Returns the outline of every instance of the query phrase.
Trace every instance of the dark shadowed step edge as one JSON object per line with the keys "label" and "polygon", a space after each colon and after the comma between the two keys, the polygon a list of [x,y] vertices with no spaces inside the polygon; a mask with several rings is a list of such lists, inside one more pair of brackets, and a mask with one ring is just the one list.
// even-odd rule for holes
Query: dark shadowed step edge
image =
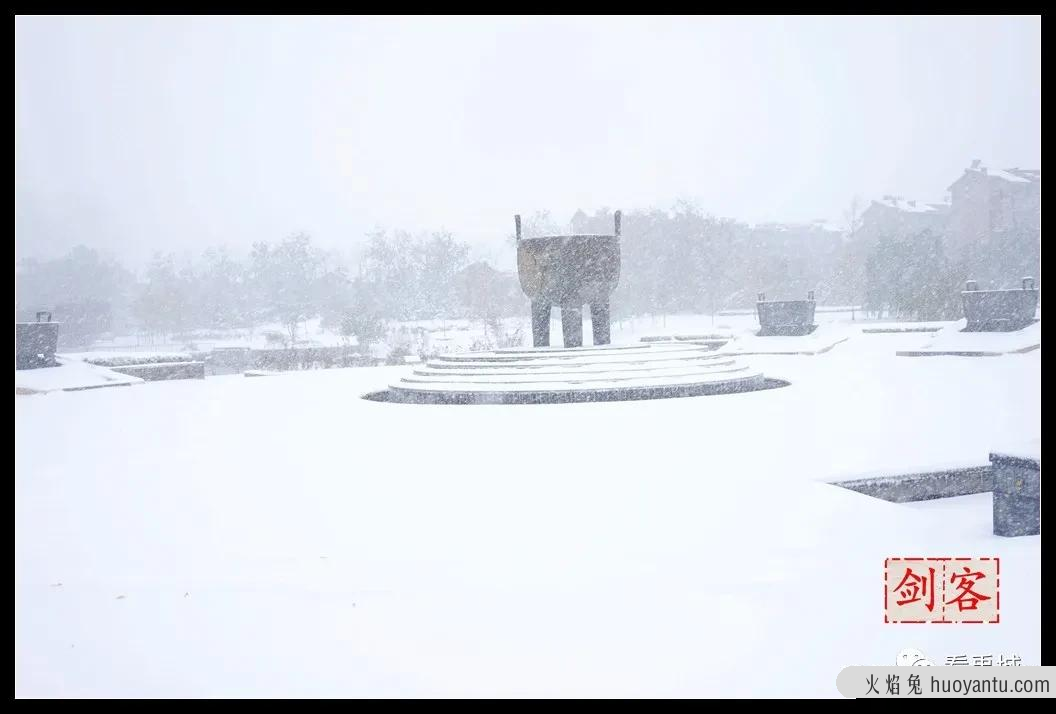
{"label": "dark shadowed step edge", "polygon": [[993,490],[993,479],[991,465],[986,465],[943,470],[830,482],[831,484],[894,503],[914,502],[989,492]]}
{"label": "dark shadowed step edge", "polygon": [[508,391],[431,391],[397,388],[364,394],[362,398],[373,401],[413,404],[476,405],[547,404],[647,400],[730,394],[766,390],[789,386],[787,381],[756,375],[751,378],[691,385],[676,385],[599,389],[546,390],[520,392]]}

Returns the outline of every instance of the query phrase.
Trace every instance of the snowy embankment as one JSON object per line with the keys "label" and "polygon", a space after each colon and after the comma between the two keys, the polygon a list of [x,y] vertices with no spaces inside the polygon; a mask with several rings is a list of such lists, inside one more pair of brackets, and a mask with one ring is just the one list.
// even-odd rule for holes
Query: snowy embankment
{"label": "snowy embankment", "polygon": [[848,325],[840,323],[821,323],[811,334],[794,336],[767,336],[761,337],[756,334],[757,330],[742,329],[729,332],[652,334],[639,338],[643,344],[658,344],[683,342],[698,344],[712,344],[721,354],[738,355],[815,355],[825,353],[860,332]]}
{"label": "snowy embankment", "polygon": [[1010,332],[964,332],[967,322],[962,319],[923,339],[921,345],[915,349],[899,351],[901,356],[952,355],[977,356],[994,356],[1003,354],[1027,352],[1041,347],[1041,324],[1040,320],[1023,329]]}
{"label": "snowy embankment", "polygon": [[[16,694],[20,696],[392,696],[397,695],[834,696],[837,672],[850,664],[888,664],[909,645],[940,663],[952,654],[1020,655],[1024,664],[1037,664],[1040,650],[1040,537],[994,538],[988,494],[925,504],[892,504],[823,483],[871,472],[910,473],[938,463],[985,464],[991,448],[1040,436],[1040,350],[990,359],[901,359],[894,351],[920,342],[920,334],[855,336],[832,351],[810,357],[754,356],[750,365],[792,385],[764,392],[653,401],[524,406],[420,406],[364,401],[359,395],[382,388],[414,368],[340,369],[290,373],[276,380],[229,377],[16,399]],[[1002,624],[937,627],[884,625],[880,584],[884,559],[893,556],[1000,556]]]}
{"label": "snowy embankment", "polygon": [[781,355],[816,355],[824,353],[850,338],[854,331],[849,325],[842,323],[821,323],[811,334],[799,336],[775,336],[761,337],[751,332],[739,334],[728,344],[720,348],[720,352],[727,354],[754,355],[776,354]]}
{"label": "snowy embankment", "polygon": [[104,367],[94,365],[78,360],[59,357],[60,366],[55,367],[27,370],[15,370],[15,386],[16,394],[31,394],[63,390],[77,390],[116,386],[124,386],[142,383],[142,379],[118,373]]}

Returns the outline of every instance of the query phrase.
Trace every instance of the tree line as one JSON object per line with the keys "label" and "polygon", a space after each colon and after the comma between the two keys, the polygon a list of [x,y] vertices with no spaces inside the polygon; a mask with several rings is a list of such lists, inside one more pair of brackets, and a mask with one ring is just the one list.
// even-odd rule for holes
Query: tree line
{"label": "tree line", "polygon": [[[62,323],[65,345],[86,344],[103,333],[175,334],[195,330],[253,329],[266,324],[282,324],[288,345],[299,341],[305,320],[320,318],[325,327],[368,343],[381,337],[386,322],[468,318],[494,325],[504,317],[527,315],[528,307],[514,271],[501,271],[483,261],[471,262],[471,247],[445,231],[414,235],[404,231],[378,230],[368,234],[355,266],[317,247],[306,234],[291,235],[276,243],[258,242],[242,257],[214,247],[195,259],[157,253],[141,276],[83,246],[56,260],[22,260],[16,267],[16,319],[31,319],[36,310],[51,310]],[[944,236],[928,233],[883,236],[866,242],[857,238],[854,209],[843,232],[814,225],[752,225],[711,215],[688,203],[677,204],[673,209],[624,212],[620,282],[611,302],[614,319],[646,314],[704,313],[751,308],[760,292],[773,299],[798,299],[813,291],[819,304],[864,306],[867,311],[908,319],[959,319],[959,291],[972,271],[1017,275],[1037,275],[1037,236],[1010,235],[972,249],[959,262],[946,258]],[[578,210],[564,226],[544,211],[525,217],[525,236],[558,233],[612,233],[614,213],[605,207],[590,215]],[[512,257],[516,242],[510,230],[504,244]]]}
{"label": "tree line", "polygon": [[246,256],[236,257],[223,248],[210,248],[194,260],[171,253],[156,253],[139,278],[118,262],[82,245],[56,260],[24,259],[16,267],[16,320],[32,320],[38,310],[48,310],[62,324],[63,347],[84,346],[105,333],[136,333],[160,336],[202,331],[249,330],[272,324],[282,325],[287,346],[302,340],[304,321],[320,317],[324,327],[369,344],[383,336],[386,322],[464,317],[491,320],[523,312],[515,276],[496,271],[485,263],[470,264],[468,246],[445,232],[414,236],[404,231],[371,233],[358,266],[352,270],[338,255],[317,248],[307,234],[295,234],[275,243],[257,242]]}

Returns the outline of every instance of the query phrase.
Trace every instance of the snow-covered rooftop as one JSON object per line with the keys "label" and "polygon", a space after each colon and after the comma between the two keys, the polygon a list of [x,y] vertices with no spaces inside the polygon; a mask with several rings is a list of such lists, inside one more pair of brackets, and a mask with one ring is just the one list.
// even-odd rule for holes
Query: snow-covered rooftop
{"label": "snow-covered rooftop", "polygon": [[1030,179],[1014,174],[1007,170],[991,168],[981,167],[978,169],[969,169],[969,171],[979,171],[989,176],[1014,183],[1029,183]]}
{"label": "snow-covered rooftop", "polygon": [[978,174],[1013,183],[1029,184],[1033,182],[1040,181],[1040,170],[1032,169],[1021,169],[1017,167],[1005,169],[992,168],[979,164],[973,164],[973,166],[965,169],[965,173],[961,178],[965,175]]}
{"label": "snow-covered rooftop", "polygon": [[947,211],[949,208],[948,204],[940,203],[930,203],[913,200],[908,200],[900,197],[886,196],[879,201],[873,200],[874,203],[890,208],[909,213],[941,213]]}
{"label": "snow-covered rooftop", "polygon": [[753,228],[759,230],[769,230],[777,232],[800,231],[806,231],[819,230],[829,232],[844,232],[843,228],[825,219],[816,219],[816,220],[804,222],[765,222],[753,224]]}

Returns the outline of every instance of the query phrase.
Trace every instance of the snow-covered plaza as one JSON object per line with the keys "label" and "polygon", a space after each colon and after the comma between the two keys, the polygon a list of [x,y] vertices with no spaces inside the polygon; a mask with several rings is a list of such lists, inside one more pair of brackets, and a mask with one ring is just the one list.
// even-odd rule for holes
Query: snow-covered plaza
{"label": "snow-covered plaza", "polygon": [[[835,677],[846,665],[892,665],[900,649],[917,647],[939,665],[953,655],[1014,655],[1037,665],[1040,651],[1040,536],[1003,538],[992,535],[990,493],[898,505],[832,485],[833,481],[987,464],[991,451],[1040,450],[1040,346],[1040,324],[1015,334],[866,333],[861,322],[825,322],[811,337],[763,339],[742,332],[720,349],[789,386],[763,391],[659,400],[527,405],[414,405],[364,400],[415,369],[410,366],[301,371],[251,379],[238,375],[16,397],[16,692],[18,696],[838,696]],[[883,622],[883,560],[893,556],[1000,556],[1001,622],[993,625],[893,625]],[[995,353],[990,356],[900,356],[946,344]],[[653,333],[716,332],[710,318],[685,319]],[[650,330],[613,334],[628,345]]]}

